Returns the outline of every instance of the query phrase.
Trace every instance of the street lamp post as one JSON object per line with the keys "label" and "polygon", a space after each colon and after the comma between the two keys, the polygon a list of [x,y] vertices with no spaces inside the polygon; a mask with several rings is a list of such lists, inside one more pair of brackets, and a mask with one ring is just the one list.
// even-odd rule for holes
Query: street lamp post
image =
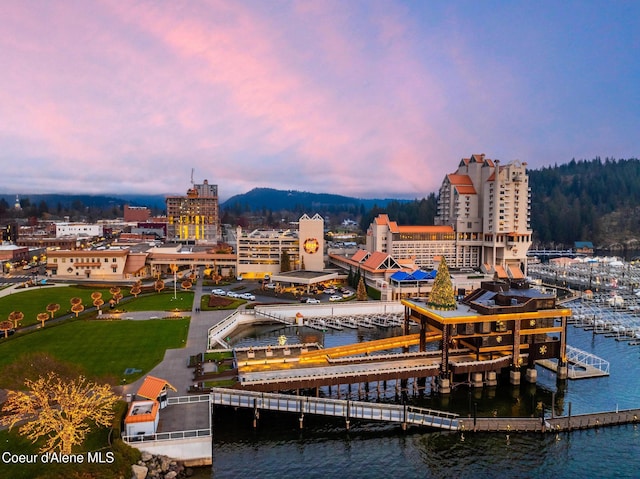
{"label": "street lamp post", "polygon": [[174,298],[172,299],[176,300],[177,298],[177,274],[178,266],[175,264],[171,264],[170,267],[174,275]]}

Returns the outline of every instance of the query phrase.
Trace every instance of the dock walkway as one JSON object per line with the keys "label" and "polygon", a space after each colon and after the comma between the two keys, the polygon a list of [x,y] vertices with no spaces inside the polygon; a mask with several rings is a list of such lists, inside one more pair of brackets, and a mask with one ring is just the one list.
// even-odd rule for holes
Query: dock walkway
{"label": "dock walkway", "polygon": [[295,413],[299,414],[301,428],[305,414],[312,414],[345,418],[347,429],[351,419],[382,421],[401,424],[404,429],[408,425],[415,425],[453,431],[458,430],[458,415],[447,412],[402,405],[335,399],[318,398],[306,396],[296,396],[287,394],[267,393],[259,393],[251,391],[242,391],[223,388],[211,388],[211,400],[214,405],[248,408],[254,409],[254,421],[256,421],[260,410],[269,410]]}
{"label": "dock walkway", "polygon": [[595,429],[601,427],[629,424],[637,424],[640,417],[640,408],[627,410],[592,413],[570,416],[529,418],[519,417],[503,418],[505,417],[491,418],[482,417],[474,418],[460,418],[458,422],[460,431],[517,433],[515,432],[565,432],[582,429]]}

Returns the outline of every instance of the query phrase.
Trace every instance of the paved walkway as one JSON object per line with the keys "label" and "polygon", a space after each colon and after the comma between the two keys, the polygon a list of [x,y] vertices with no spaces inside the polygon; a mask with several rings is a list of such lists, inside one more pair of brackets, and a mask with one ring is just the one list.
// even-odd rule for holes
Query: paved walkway
{"label": "paved walkway", "polygon": [[[206,351],[208,344],[208,331],[210,327],[218,323],[231,314],[232,310],[208,311],[195,311],[200,306],[203,293],[202,282],[202,276],[200,273],[194,288],[194,298],[189,329],[185,348],[167,350],[163,359],[159,364],[138,380],[130,384],[123,386],[123,395],[130,394],[135,394],[148,374],[165,380],[177,389],[177,393],[171,392],[169,396],[183,396],[187,394],[188,389],[193,383],[193,369],[188,368],[189,357]],[[125,313],[123,317],[135,319],[150,319],[154,317],[165,317],[168,312],[135,312]]]}

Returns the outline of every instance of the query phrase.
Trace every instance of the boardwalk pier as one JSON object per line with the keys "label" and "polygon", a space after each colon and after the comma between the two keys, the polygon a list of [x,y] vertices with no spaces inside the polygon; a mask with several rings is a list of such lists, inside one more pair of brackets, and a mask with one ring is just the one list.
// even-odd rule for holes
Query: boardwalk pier
{"label": "boardwalk pier", "polygon": [[262,393],[250,391],[242,391],[223,388],[212,388],[211,395],[211,403],[217,405],[254,409],[254,424],[256,428],[260,410],[269,410],[295,413],[299,415],[300,428],[303,428],[303,419],[305,414],[312,414],[345,418],[345,425],[348,430],[352,419],[375,421],[383,421],[400,424],[404,430],[408,424],[453,431],[458,430],[458,414],[422,408],[412,406],[337,399],[330,399],[272,393]]}

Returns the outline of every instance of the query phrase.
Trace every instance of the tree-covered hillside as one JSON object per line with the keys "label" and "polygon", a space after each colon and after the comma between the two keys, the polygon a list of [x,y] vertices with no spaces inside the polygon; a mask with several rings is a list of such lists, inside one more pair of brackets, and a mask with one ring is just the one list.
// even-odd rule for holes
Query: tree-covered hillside
{"label": "tree-covered hillside", "polygon": [[532,196],[531,211],[531,225],[534,232],[534,239],[542,244],[559,244],[570,246],[577,240],[591,241],[598,247],[604,248],[640,239],[640,161],[636,159],[618,160],[596,158],[592,160],[572,161],[567,164],[529,171],[529,178]]}

